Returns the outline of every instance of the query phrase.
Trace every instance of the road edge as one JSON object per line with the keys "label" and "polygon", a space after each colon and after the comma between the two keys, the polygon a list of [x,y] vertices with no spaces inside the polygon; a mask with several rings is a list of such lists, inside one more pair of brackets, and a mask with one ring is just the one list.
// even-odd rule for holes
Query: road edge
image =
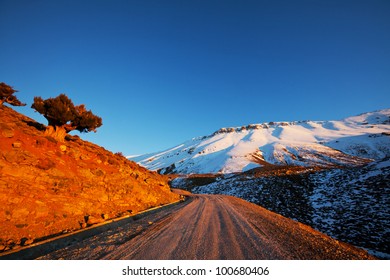
{"label": "road edge", "polygon": [[89,227],[54,237],[26,246],[0,253],[0,260],[32,260],[49,253],[67,247],[75,242],[79,242],[83,240],[106,231],[113,229],[132,221],[136,219],[139,219],[150,214],[163,209],[167,209],[184,201],[181,199],[174,202],[160,206],[154,207],[137,213],[132,215],[130,214],[122,217],[111,219],[101,223],[93,225]]}

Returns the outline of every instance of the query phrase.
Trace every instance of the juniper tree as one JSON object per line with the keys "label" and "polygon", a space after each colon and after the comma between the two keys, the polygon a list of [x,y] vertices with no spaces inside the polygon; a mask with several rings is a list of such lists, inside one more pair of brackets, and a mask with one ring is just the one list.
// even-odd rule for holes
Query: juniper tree
{"label": "juniper tree", "polygon": [[84,104],[75,106],[72,101],[65,94],[61,94],[54,98],[49,98],[44,100],[40,97],[34,97],[34,102],[31,107],[44,116],[48,121],[46,132],[48,134],[60,141],[64,140],[66,133],[75,130],[82,132],[88,132],[92,131],[96,132],[96,129],[102,125],[102,119],[86,109]]}
{"label": "juniper tree", "polygon": [[7,103],[13,106],[24,106],[27,105],[23,103],[13,94],[18,91],[12,88],[14,87],[8,85],[3,82],[1,82],[0,85],[0,106],[4,105],[3,104],[3,103]]}

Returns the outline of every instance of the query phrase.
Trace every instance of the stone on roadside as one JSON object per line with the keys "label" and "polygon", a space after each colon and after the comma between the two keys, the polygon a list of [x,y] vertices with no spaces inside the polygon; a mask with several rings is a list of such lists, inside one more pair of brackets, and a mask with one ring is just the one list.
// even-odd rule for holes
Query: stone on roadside
{"label": "stone on roadside", "polygon": [[89,226],[103,222],[105,220],[102,217],[88,216],[86,220],[87,225]]}

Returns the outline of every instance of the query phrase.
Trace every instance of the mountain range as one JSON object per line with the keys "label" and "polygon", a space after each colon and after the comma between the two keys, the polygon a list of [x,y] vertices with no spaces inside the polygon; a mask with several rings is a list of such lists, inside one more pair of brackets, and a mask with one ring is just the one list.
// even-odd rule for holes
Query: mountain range
{"label": "mountain range", "polygon": [[390,153],[390,109],[366,113],[336,121],[310,121],[272,122],[248,125],[240,127],[221,128],[210,135],[194,138],[164,151],[128,158],[151,170],[155,170],[165,174],[171,173],[190,174],[223,173],[222,174],[241,172],[268,165],[283,165],[327,167],[348,166],[356,166],[387,157]]}

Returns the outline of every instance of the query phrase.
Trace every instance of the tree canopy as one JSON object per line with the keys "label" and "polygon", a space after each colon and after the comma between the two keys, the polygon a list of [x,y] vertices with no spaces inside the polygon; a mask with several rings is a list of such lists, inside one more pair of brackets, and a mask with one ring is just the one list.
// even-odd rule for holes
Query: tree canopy
{"label": "tree canopy", "polygon": [[14,87],[8,85],[3,82],[1,82],[0,85],[0,107],[3,103],[7,103],[13,106],[24,106],[27,105],[23,103],[13,94],[18,91],[12,88]]}
{"label": "tree canopy", "polygon": [[86,109],[85,105],[81,104],[82,105],[75,106],[72,101],[65,94],[61,94],[54,98],[49,98],[44,100],[40,97],[34,97],[34,102],[31,107],[44,116],[48,121],[48,125],[52,127],[51,129],[55,131],[62,130],[69,132],[73,130],[77,130],[81,132],[88,132],[92,131],[96,132],[96,129],[102,125],[102,119]]}

